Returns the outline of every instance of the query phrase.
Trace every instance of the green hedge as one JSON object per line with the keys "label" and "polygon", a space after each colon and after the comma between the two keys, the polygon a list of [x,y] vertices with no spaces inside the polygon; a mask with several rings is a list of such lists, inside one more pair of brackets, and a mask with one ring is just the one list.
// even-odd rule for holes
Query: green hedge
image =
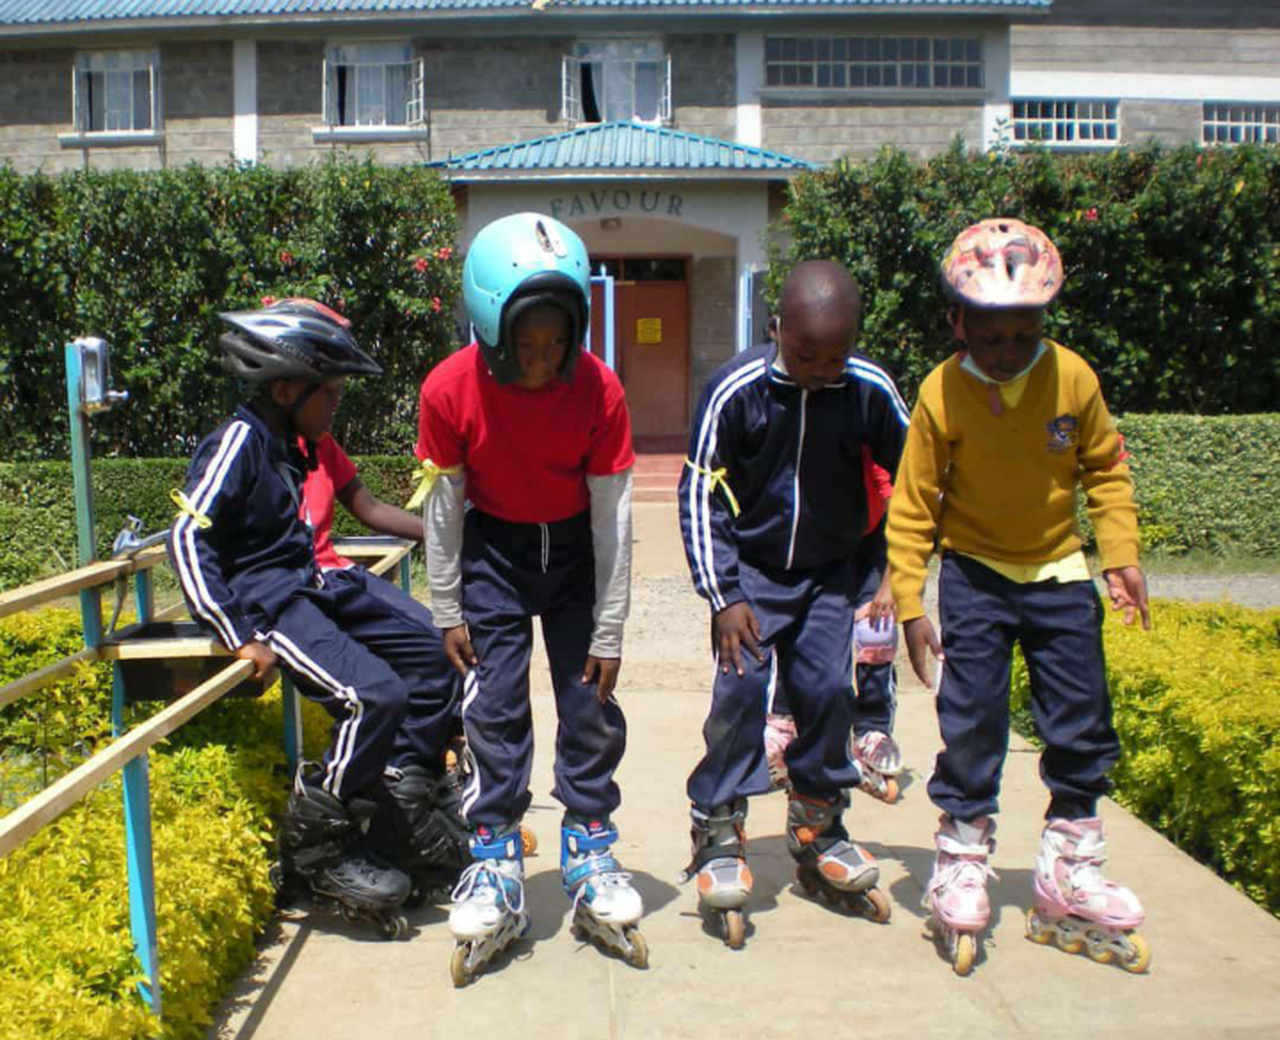
{"label": "green hedge", "polygon": [[259,306],[264,296],[304,295],[324,300],[351,318],[357,339],[384,365],[384,377],[352,380],[336,432],[351,451],[392,450],[416,435],[416,389],[432,362],[449,348],[455,336],[453,311],[460,287],[456,214],[447,184],[422,166],[384,167],[340,155],[317,165],[274,170],[266,165],[183,168],[159,171],[80,171],[53,178],[0,166],[0,392],[0,439],[6,458],[67,458],[63,343],[79,335],[99,335],[111,340],[114,383],[130,393],[130,403],[94,420],[93,434],[96,451],[130,457],[182,456],[229,411],[237,391],[218,363],[219,312]]}
{"label": "green hedge", "polygon": [[[1115,799],[1274,913],[1280,916],[1280,610],[1255,611],[1227,604],[1190,604],[1157,600],[1152,606],[1153,631],[1125,627],[1114,613],[1106,621],[1104,636],[1115,721],[1124,752],[1114,772]],[[1014,670],[1012,707],[1025,718],[1030,688],[1025,667],[1019,659]]]}
{"label": "green hedge", "polygon": [[[254,940],[270,917],[274,905],[268,875],[275,816],[282,809],[289,787],[282,747],[279,685],[257,700],[227,700],[214,705],[151,752],[150,761],[159,952],[164,1002],[163,1024],[148,1014],[135,990],[140,976],[130,934],[119,774],[0,862],[0,900],[8,911],[0,934],[0,1040],[131,1040],[144,1037],[197,1038],[205,1035],[214,1007],[255,956]],[[50,757],[50,780],[109,739],[110,666],[93,665],[0,710],[0,772],[4,793],[0,814],[30,797],[42,784],[40,763]],[[81,645],[77,614],[55,609],[0,621],[0,684]],[[307,754],[318,755],[328,737],[329,719],[319,708],[303,701]],[[156,704],[131,709],[139,717],[152,713]]]}
{"label": "green hedge", "polygon": [[767,287],[774,300],[785,272],[798,259],[830,257],[847,264],[866,292],[862,349],[892,370],[910,400],[924,375],[952,350],[936,269],[955,234],[977,219],[998,216],[1020,217],[1043,228],[1059,246],[1067,268],[1064,289],[1048,315],[1047,333],[1083,355],[1097,368],[1109,402],[1117,412],[1249,413],[1272,409],[1280,390],[1280,213],[1280,150],[1270,147],[1150,149],[1062,157],[1045,151],[967,154],[959,140],[948,153],[922,163],[897,150],[885,150],[872,162],[837,161],[831,168],[795,179],[783,219],[791,237],[786,250],[776,250]]}

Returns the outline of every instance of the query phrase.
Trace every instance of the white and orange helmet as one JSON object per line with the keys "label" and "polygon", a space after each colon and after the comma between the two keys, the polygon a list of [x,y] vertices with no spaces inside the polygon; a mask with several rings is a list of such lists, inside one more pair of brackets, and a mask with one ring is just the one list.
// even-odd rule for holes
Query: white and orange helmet
{"label": "white and orange helmet", "polygon": [[993,218],[969,226],[957,236],[941,265],[941,276],[944,289],[956,302],[984,309],[1001,309],[1045,307],[1055,298],[1062,285],[1063,271],[1060,254],[1050,239],[1039,229],[1015,218]]}

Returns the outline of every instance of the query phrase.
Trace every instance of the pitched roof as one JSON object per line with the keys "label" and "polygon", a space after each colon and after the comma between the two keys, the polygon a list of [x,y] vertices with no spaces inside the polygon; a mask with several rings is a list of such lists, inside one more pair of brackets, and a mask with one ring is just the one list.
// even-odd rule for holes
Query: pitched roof
{"label": "pitched roof", "polygon": [[[532,12],[535,0],[0,0],[0,26],[55,26],[69,23],[133,21],[171,21],[275,17],[295,15],[338,19],[350,15],[407,15],[435,12],[498,11],[514,13],[525,7]],[[537,6],[545,11],[571,11],[577,9],[650,8],[729,13],[749,7],[754,11],[841,10],[871,9],[881,11],[892,9],[985,10],[1049,9],[1053,0],[550,0]]]}
{"label": "pitched roof", "polygon": [[817,168],[815,163],[748,145],[654,125],[623,120],[586,126],[563,133],[511,143],[427,164],[455,175],[456,180],[517,178],[522,174],[597,174],[602,171],[681,176],[694,172],[723,174],[737,172],[752,176],[788,176],[797,172]]}

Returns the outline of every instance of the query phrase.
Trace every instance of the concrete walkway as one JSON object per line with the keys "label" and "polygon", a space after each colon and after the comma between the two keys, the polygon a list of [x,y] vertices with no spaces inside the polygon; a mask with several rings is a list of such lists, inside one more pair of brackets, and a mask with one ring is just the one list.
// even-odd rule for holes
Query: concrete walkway
{"label": "concrete walkway", "polygon": [[924,932],[920,898],[930,870],[936,813],[923,790],[938,743],[929,694],[905,677],[896,730],[911,772],[903,802],[887,807],[855,792],[849,828],[880,860],[883,887],[893,899],[893,920],[885,926],[839,914],[800,893],[782,835],[786,801],[778,793],[752,801],[749,852],[756,881],[746,947],[732,952],[701,924],[692,887],[678,888],[675,878],[689,856],[684,778],[699,756],[709,680],[705,610],[689,590],[671,504],[637,505],[636,588],[620,693],[630,726],[629,750],[619,774],[625,802],[615,818],[622,835],[617,852],[645,897],[651,966],[640,972],[572,939],[557,869],[559,807],[549,797],[554,710],[545,679],[534,666],[537,737],[533,809],[525,821],[540,838],[540,852],[526,862],[532,934],[467,989],[454,990],[447,969],[453,945],[443,908],[426,907],[409,915],[415,932],[407,942],[383,942],[335,917],[293,910],[270,927],[258,961],[219,1015],[210,1040],[339,1040],[343,1038],[590,1038],[974,1037],[1115,1038],[1280,1038],[1280,923],[1111,802],[1102,808],[1110,830],[1111,876],[1137,890],[1149,911],[1144,933],[1154,951],[1151,973],[1142,977],[1031,943],[1022,936],[1045,793],[1038,779],[1036,754],[1016,739],[1006,767],[992,894],[994,913],[983,956],[970,978],[957,978]]}

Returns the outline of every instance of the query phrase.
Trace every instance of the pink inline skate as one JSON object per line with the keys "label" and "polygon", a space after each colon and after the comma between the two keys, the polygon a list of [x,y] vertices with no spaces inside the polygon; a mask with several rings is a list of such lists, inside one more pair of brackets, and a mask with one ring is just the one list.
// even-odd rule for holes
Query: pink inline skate
{"label": "pink inline skate", "polygon": [[1132,891],[1102,878],[1101,868],[1106,859],[1106,844],[1102,820],[1096,817],[1070,821],[1060,818],[1051,819],[1045,827],[1035,872],[1035,907],[1027,912],[1026,927],[1027,937],[1039,944],[1054,942],[1068,954],[1084,950],[1093,961],[1106,964],[1116,960],[1127,972],[1142,973],[1149,968],[1151,952],[1145,938],[1133,931],[1145,922],[1145,911]]}
{"label": "pink inline skate", "polygon": [[981,933],[988,925],[990,906],[986,888],[987,877],[996,876],[987,861],[995,848],[995,823],[986,816],[967,823],[943,813],[936,836],[936,857],[932,875],[926,889],[923,904],[931,913],[927,927],[942,944],[956,974],[964,977],[971,971],[980,947]]}
{"label": "pink inline skate", "polygon": [[769,714],[766,718],[764,741],[769,774],[775,790],[789,790],[791,786],[785,756],[786,749],[798,734],[793,716],[786,714]]}

